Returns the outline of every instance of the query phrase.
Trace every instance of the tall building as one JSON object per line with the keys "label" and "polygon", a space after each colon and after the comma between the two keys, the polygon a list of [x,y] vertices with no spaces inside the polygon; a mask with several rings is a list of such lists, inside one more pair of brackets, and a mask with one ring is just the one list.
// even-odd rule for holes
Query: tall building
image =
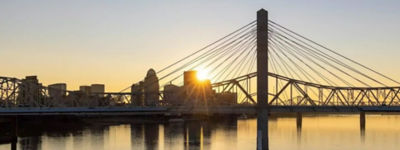
{"label": "tall building", "polygon": [[184,72],[184,89],[186,97],[185,99],[186,101],[185,103],[190,105],[202,105],[207,104],[209,100],[210,101],[212,100],[213,92],[210,80],[204,80],[200,81],[197,77],[197,71],[188,71]]}
{"label": "tall building", "polygon": [[103,84],[92,84],[91,87],[91,93],[94,94],[104,93],[105,91],[105,85]]}
{"label": "tall building", "polygon": [[149,106],[154,106],[158,104],[159,100],[159,81],[155,71],[153,69],[149,69],[151,70],[148,70],[147,74],[144,80],[144,100],[146,105]]}
{"label": "tall building", "polygon": [[79,87],[79,91],[86,95],[90,95],[91,93],[91,86],[83,85]]}
{"label": "tall building", "polygon": [[64,83],[58,83],[54,84],[48,85],[48,88],[49,96],[53,98],[58,98],[66,95],[67,85]]}
{"label": "tall building", "polygon": [[98,94],[103,94],[105,91],[105,85],[103,84],[93,84],[90,86],[84,85],[80,86],[79,91],[83,93],[83,94],[90,95],[104,96],[105,95],[100,95]]}
{"label": "tall building", "polygon": [[37,76],[26,76],[25,79],[22,79],[20,84],[19,87],[19,91],[17,99],[17,103],[18,105],[33,106],[39,106],[43,104],[44,102],[44,97],[41,92],[42,88],[42,84],[38,82]]}
{"label": "tall building", "polygon": [[91,93],[92,95],[96,95],[100,97],[104,97],[104,94],[103,94],[105,91],[105,85],[103,84],[92,84],[91,87]]}
{"label": "tall building", "polygon": [[184,74],[184,86],[195,85],[197,83],[198,83],[197,75],[197,71],[191,70],[189,71],[185,71]]}
{"label": "tall building", "polygon": [[164,100],[168,103],[175,106],[182,105],[183,105],[183,88],[172,84],[169,84],[164,86],[163,95]]}
{"label": "tall building", "polygon": [[133,84],[131,87],[131,103],[137,106],[143,106],[144,104],[144,92],[143,83],[144,85],[143,81],[141,81],[137,84]]}

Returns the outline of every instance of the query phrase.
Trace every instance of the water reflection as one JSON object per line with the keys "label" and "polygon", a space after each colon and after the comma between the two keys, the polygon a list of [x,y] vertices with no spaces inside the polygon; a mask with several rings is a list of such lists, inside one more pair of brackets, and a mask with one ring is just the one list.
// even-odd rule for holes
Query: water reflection
{"label": "water reflection", "polygon": [[[220,120],[198,121],[165,121],[139,122],[117,124],[115,121],[111,123],[104,121],[100,123],[90,121],[91,123],[84,122],[68,121],[57,124],[47,124],[31,122],[24,122],[18,125],[18,138],[17,149],[28,150],[33,150],[37,149],[50,150],[56,149],[61,150],[84,149],[93,150],[107,150],[111,149],[132,150],[153,150],[157,149],[166,150],[208,150],[227,149],[231,150],[248,149],[256,149],[256,119],[250,119],[239,120],[233,119],[218,119]],[[368,123],[368,130],[366,127],[359,115],[320,115],[314,116],[298,114],[291,117],[271,117],[269,124],[270,135],[270,149],[281,149],[285,150],[294,149],[304,150],[331,149],[384,149],[391,150],[398,149],[400,137],[400,115],[368,115],[365,119]],[[0,139],[6,139],[2,137],[12,137],[13,127],[8,124],[0,123]],[[0,150],[7,150],[12,149],[11,141],[2,141],[0,145]]]}
{"label": "water reflection", "polygon": [[[130,125],[131,141],[131,147],[138,149],[144,149],[144,124],[132,124]],[[155,131],[154,131],[152,132],[157,132]]]}
{"label": "water reflection", "polygon": [[155,123],[150,123],[152,124],[145,124],[144,127],[144,140],[146,147],[147,150],[154,150],[158,148],[159,138],[160,133],[158,132],[162,132],[159,127],[159,125]]}
{"label": "water reflection", "polygon": [[184,124],[186,125],[184,126],[185,130],[184,136],[185,142],[185,149],[191,149],[195,150],[199,149],[203,149],[203,144],[204,134],[202,124],[201,126],[200,122],[189,122]]}
{"label": "water reflection", "polygon": [[366,118],[365,112],[361,112],[363,113],[360,113],[360,132],[361,142],[364,143],[365,143],[365,132],[366,120],[365,116]]}
{"label": "water reflection", "polygon": [[302,124],[302,118],[303,120],[302,115],[302,113],[297,113],[296,116],[296,123],[297,139],[297,144],[299,145],[301,144],[301,140]]}
{"label": "water reflection", "polygon": [[187,144],[185,138],[186,140],[187,134],[186,136],[187,131],[183,122],[170,122],[164,125],[165,129],[164,134],[164,145],[165,149],[172,149],[170,150],[177,149],[184,149],[184,148],[186,145]]}
{"label": "water reflection", "polygon": [[32,150],[36,150],[40,149],[40,144],[39,146],[40,141],[40,137],[23,137],[19,138],[18,142],[20,146],[20,149]]}

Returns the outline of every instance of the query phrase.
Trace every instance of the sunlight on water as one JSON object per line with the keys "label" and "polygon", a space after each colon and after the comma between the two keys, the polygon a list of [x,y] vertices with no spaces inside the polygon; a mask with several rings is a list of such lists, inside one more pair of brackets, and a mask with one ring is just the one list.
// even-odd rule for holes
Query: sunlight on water
{"label": "sunlight on water", "polygon": [[[256,119],[241,120],[215,121],[211,123],[203,122],[192,122],[131,124],[111,125],[101,125],[91,126],[66,132],[48,132],[45,130],[38,135],[22,136],[18,138],[18,149],[69,150],[77,149],[98,150],[107,150],[111,149],[126,150],[143,150],[147,149],[174,150],[195,149],[214,150],[227,149],[231,150],[256,149]],[[367,115],[365,132],[360,129],[359,115],[320,115],[316,116],[304,115],[301,128],[296,127],[296,118],[290,117],[271,118],[269,124],[270,150],[318,150],[322,149],[335,150],[373,150],[377,149],[394,150],[400,146],[400,115]],[[10,144],[1,144],[0,150],[7,150],[11,148]]]}

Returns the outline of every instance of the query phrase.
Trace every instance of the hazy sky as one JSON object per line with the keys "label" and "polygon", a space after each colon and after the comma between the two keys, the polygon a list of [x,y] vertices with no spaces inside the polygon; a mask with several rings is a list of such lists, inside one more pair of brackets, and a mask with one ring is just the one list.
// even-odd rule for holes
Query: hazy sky
{"label": "hazy sky", "polygon": [[107,91],[117,91],[143,78],[149,68],[159,69],[196,50],[212,42],[226,34],[254,20],[258,9],[264,8],[269,11],[271,19],[337,51],[396,79],[400,80],[399,60],[400,32],[400,1],[342,0],[273,1],[267,0],[217,1],[213,0],[205,1],[171,0],[166,1],[80,0],[0,0],[0,61],[1,67],[0,76],[8,76],[21,78],[27,75],[38,75],[40,81],[46,85],[51,83],[64,82],[68,83],[68,89],[78,89],[79,85],[95,83],[105,83]]}

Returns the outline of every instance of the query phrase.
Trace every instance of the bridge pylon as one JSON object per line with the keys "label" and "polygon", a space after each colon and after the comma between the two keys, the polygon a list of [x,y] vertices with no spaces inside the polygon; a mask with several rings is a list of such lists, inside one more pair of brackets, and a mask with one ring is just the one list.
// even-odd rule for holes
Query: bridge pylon
{"label": "bridge pylon", "polygon": [[257,150],[269,150],[268,137],[268,91],[268,42],[268,13],[265,9],[260,9],[257,13],[257,104],[258,108],[257,113]]}

